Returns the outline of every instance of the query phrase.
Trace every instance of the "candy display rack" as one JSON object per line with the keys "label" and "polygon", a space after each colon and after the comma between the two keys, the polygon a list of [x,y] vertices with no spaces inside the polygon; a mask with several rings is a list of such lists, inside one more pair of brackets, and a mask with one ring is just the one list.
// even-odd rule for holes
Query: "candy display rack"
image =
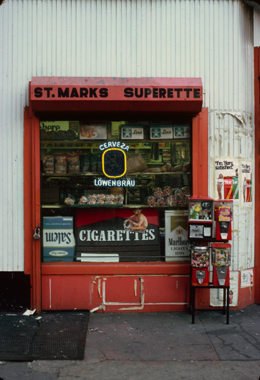
{"label": "candy display rack", "polygon": [[[192,324],[195,324],[195,313],[205,311],[219,311],[226,315],[226,323],[229,324],[229,292],[230,288],[229,279],[229,275],[230,255],[231,245],[227,243],[227,238],[231,236],[231,233],[222,234],[218,233],[216,238],[214,225],[219,218],[219,209],[222,213],[229,211],[228,218],[228,222],[232,220],[232,209],[229,204],[227,205],[219,201],[218,205],[213,199],[208,197],[190,197],[189,202],[188,234],[191,250],[190,301],[190,309],[192,316]],[[198,289],[223,289],[223,305],[219,308],[196,308],[196,293]],[[209,253],[211,251],[213,268],[213,282],[209,281]],[[231,225],[227,228],[231,230]]]}

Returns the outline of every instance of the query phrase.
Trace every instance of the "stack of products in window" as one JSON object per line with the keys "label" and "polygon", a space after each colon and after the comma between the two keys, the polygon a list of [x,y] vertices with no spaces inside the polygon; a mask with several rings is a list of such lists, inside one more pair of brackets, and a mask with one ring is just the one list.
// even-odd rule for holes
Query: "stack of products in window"
{"label": "stack of products in window", "polygon": [[209,252],[209,248],[206,246],[194,246],[191,251],[191,255],[192,277],[192,285],[208,285],[209,280],[208,280]]}
{"label": "stack of products in window", "polygon": [[101,153],[95,154],[90,153],[86,154],[81,154],[78,152],[74,154],[53,154],[43,155],[42,158],[43,163],[44,173],[49,174],[64,174],[95,173],[101,173],[102,171]]}
{"label": "stack of products in window", "polygon": [[188,205],[188,198],[190,194],[190,192],[189,187],[174,189],[168,186],[166,186],[162,188],[159,187],[154,190],[153,195],[148,197],[147,200],[147,204],[150,206],[184,206]]}
{"label": "stack of products in window", "polygon": [[[108,205],[106,204],[113,205],[123,205],[124,200],[124,196],[121,194],[92,194],[88,195],[82,195],[79,200],[78,204],[85,205]],[[65,199],[64,203],[68,205],[73,205],[77,203],[74,196],[70,195]]]}

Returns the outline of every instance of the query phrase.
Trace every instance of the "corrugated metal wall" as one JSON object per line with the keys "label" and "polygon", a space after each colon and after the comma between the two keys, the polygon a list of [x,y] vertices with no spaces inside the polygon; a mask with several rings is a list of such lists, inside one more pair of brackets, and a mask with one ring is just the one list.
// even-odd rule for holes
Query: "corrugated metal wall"
{"label": "corrugated metal wall", "polygon": [[[2,157],[0,172],[1,211],[0,216],[0,270],[9,271],[23,270],[23,108],[28,105],[28,83],[32,76],[109,76],[138,77],[142,76],[183,77],[202,77],[204,89],[204,106],[209,108],[209,156],[227,156],[254,159],[253,111],[254,107],[253,90],[253,32],[252,11],[240,1],[153,0],[7,0],[0,8],[0,55],[1,59],[0,72],[1,83],[0,96],[0,113],[1,133],[0,146]],[[253,266],[254,244],[254,220],[253,209],[243,209],[236,206],[234,214],[234,227],[236,231],[234,243],[232,269],[247,268]],[[230,115],[220,116],[223,110],[239,111],[244,113],[246,124],[243,125]],[[213,184],[213,178],[210,172],[210,183]],[[214,195],[211,185],[210,192]]]}

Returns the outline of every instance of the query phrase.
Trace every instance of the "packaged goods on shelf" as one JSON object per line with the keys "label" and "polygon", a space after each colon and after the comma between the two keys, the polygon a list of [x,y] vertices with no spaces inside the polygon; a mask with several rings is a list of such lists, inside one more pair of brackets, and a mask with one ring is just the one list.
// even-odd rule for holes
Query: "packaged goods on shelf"
{"label": "packaged goods on shelf", "polygon": [[43,155],[42,158],[44,173],[49,174],[53,174],[54,172],[54,156],[52,155]]}
{"label": "packaged goods on shelf", "polygon": [[81,173],[80,172],[80,155],[81,154],[77,153],[73,155],[67,154],[67,155],[68,173],[73,174]]}
{"label": "packaged goods on shelf", "polygon": [[54,168],[55,174],[66,174],[67,172],[67,159],[66,154],[55,154],[54,157],[55,166]]}

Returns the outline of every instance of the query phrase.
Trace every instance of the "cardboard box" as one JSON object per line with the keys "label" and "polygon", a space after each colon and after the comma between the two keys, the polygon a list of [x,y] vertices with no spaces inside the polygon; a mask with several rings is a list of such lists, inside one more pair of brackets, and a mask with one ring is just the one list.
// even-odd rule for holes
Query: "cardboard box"
{"label": "cardboard box", "polygon": [[73,229],[73,217],[43,217],[43,262],[71,262],[74,260],[75,248],[75,241]]}

